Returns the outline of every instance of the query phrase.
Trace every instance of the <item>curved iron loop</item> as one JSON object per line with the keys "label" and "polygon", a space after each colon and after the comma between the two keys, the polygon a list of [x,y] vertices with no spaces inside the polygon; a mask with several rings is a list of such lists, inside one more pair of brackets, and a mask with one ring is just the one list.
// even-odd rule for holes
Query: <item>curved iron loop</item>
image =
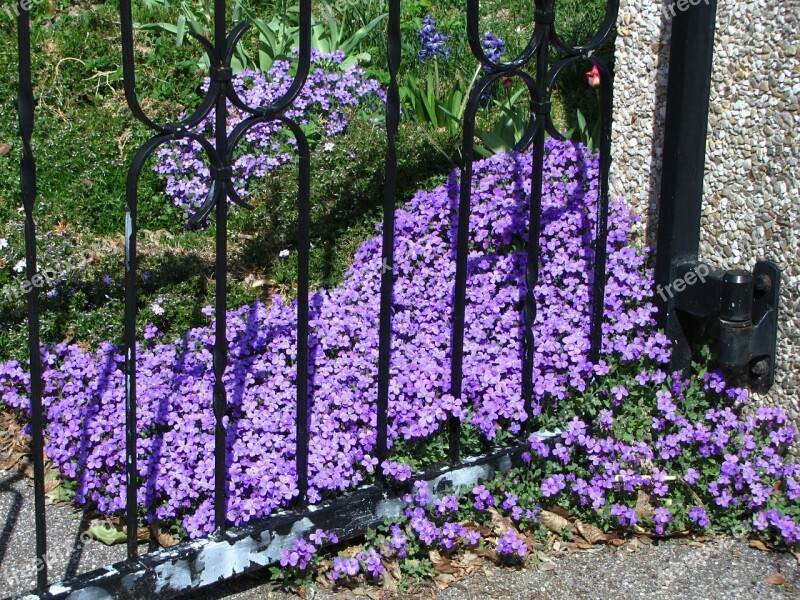
{"label": "curved iron loop", "polygon": [[[267,106],[252,107],[245,102],[230,85],[227,90],[227,96],[235,106],[255,116],[273,118],[277,118],[291,106],[303,88],[310,72],[311,58],[311,0],[300,0],[300,13],[301,17],[299,34],[300,40],[298,68],[290,87],[283,96]],[[228,62],[232,56],[234,45],[228,51]],[[235,40],[242,35],[242,31]],[[236,32],[237,27],[231,35]]]}
{"label": "curved iron loop", "polygon": [[584,44],[575,47],[565,44],[561,39],[556,30],[555,25],[551,29],[551,34],[550,45],[560,53],[569,56],[583,56],[588,57],[604,43],[609,37],[616,24],[619,11],[619,0],[607,0],[606,6],[606,10],[603,21],[600,27],[593,37]]}
{"label": "curved iron loop", "polygon": [[[511,70],[518,69],[531,61],[536,55],[540,46],[545,40],[546,34],[545,23],[538,20],[539,11],[537,7],[537,22],[531,37],[527,45],[517,57],[510,61],[493,62],[486,55],[483,49],[480,31],[480,0],[468,0],[467,9],[467,31],[468,41],[471,51],[483,66],[492,71],[507,72]],[[552,2],[552,0],[536,0],[537,5]]]}
{"label": "curved iron loop", "polygon": [[[123,84],[126,100],[133,115],[148,128],[163,134],[185,131],[194,127],[209,115],[221,90],[220,84],[212,80],[199,107],[189,115],[173,123],[158,123],[147,116],[140,104],[136,87],[136,73],[131,0],[120,0],[122,51],[123,73]],[[217,64],[216,52],[210,42],[205,38],[191,31],[190,36],[197,40],[206,52],[211,65]]]}
{"label": "curved iron loop", "polygon": [[[604,86],[604,82],[612,82],[613,74],[603,60],[594,55],[590,56],[580,55],[570,55],[555,62],[548,72],[546,80],[547,89],[552,91],[555,87],[557,80],[564,72],[568,67],[575,63],[584,61],[589,63],[598,67],[601,75],[601,93],[605,93]],[[556,130],[551,117],[548,121],[548,126],[547,131],[553,137],[561,141],[567,141],[562,133]]]}
{"label": "curved iron loop", "polygon": [[137,466],[137,397],[136,388],[137,360],[136,335],[137,305],[137,283],[136,279],[137,261],[137,233],[138,187],[142,171],[146,162],[161,145],[191,135],[185,132],[159,133],[147,141],[140,147],[128,170],[126,186],[126,213],[125,232],[124,327],[123,344],[125,360],[125,420],[126,484],[127,488],[126,499],[127,555],[129,560],[135,560],[138,555],[138,502],[139,476]]}
{"label": "curved iron loop", "polygon": [[225,65],[231,65],[233,60],[234,55],[236,48],[242,37],[252,26],[249,22],[241,22],[235,26],[228,36],[226,44],[228,49],[225,58]]}
{"label": "curved iron loop", "polygon": [[508,77],[516,77],[522,80],[529,93],[530,116],[520,140],[513,145],[513,152],[523,152],[529,148],[542,122],[543,116],[545,125],[550,121],[550,101],[541,99],[537,86],[537,82],[531,75],[524,71],[514,69],[513,70],[490,73],[477,81],[470,95],[470,99],[464,118],[469,114],[470,118],[475,118],[480,99],[485,93],[498,79]]}

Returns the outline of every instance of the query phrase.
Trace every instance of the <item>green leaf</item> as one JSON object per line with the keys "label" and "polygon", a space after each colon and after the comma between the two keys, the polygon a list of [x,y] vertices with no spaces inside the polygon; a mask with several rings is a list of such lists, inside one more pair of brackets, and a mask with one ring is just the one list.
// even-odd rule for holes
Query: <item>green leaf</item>
{"label": "green leaf", "polygon": [[579,130],[582,134],[586,129],[586,120],[583,114],[580,109],[579,110],[578,108],[576,117],[577,119]]}
{"label": "green leaf", "polygon": [[182,46],[185,37],[186,29],[186,20],[185,16],[181,15],[178,19],[176,30],[176,44],[178,47]]}
{"label": "green leaf", "polygon": [[97,522],[87,529],[87,533],[94,539],[99,541],[107,545],[112,545],[120,543],[124,543],[127,539],[127,535],[123,530],[121,526],[114,526],[107,522]]}
{"label": "green leaf", "polygon": [[375,18],[366,25],[357,31],[345,42],[341,44],[340,49],[347,54],[357,45],[384,19],[388,17],[388,13],[385,13]]}
{"label": "green leaf", "polygon": [[480,136],[485,145],[494,153],[510,150],[510,147],[506,140],[500,135],[494,132],[488,131],[480,133]]}
{"label": "green leaf", "polygon": [[323,15],[328,25],[330,38],[331,46],[336,47],[338,46],[340,32],[334,15],[329,4],[325,0],[321,0],[323,7]]}

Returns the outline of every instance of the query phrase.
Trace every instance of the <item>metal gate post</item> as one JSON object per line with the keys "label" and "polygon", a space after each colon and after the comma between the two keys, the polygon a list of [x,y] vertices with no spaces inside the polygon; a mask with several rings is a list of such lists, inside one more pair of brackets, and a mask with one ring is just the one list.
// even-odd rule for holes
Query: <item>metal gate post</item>
{"label": "metal gate post", "polygon": [[693,3],[688,0],[679,0],[668,8],[673,20],[670,54],[661,193],[659,211],[655,273],[656,286],[654,300],[659,308],[659,324],[674,343],[670,369],[689,372],[694,351],[702,344],[711,343],[716,365],[724,370],[731,381],[763,392],[769,389],[774,382],[780,277],[780,269],[769,261],[758,261],[752,273],[739,269],[728,271],[716,269],[698,261],[707,133],[717,1],[711,0]]}
{"label": "metal gate post", "polygon": [[[659,207],[655,275],[656,285],[665,288],[675,281],[678,273],[678,265],[698,259],[705,158],[717,0],[710,0],[684,10],[676,10],[672,22],[661,190]],[[684,369],[690,365],[691,350],[687,337],[676,312],[674,296],[664,299],[656,295],[655,300],[659,307],[659,324],[674,342],[671,368]]]}

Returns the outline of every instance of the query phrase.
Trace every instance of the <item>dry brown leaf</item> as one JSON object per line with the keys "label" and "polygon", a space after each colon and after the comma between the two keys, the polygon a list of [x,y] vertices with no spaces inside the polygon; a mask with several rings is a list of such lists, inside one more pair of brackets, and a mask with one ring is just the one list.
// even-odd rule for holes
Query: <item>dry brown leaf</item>
{"label": "dry brown leaf", "polygon": [[61,479],[56,477],[46,482],[44,488],[44,493],[48,493],[52,491],[58,487],[62,483]]}
{"label": "dry brown leaf", "polygon": [[766,545],[760,540],[754,539],[750,541],[749,546],[757,549],[761,551],[767,551],[768,549]]}
{"label": "dry brown leaf", "polygon": [[441,553],[436,550],[429,550],[429,558],[438,574],[450,574],[457,573],[459,570],[453,567],[450,559],[441,555]]}
{"label": "dry brown leaf", "polygon": [[165,548],[169,548],[174,546],[180,543],[176,538],[169,533],[165,532],[161,532],[157,535],[156,539],[160,546]]}
{"label": "dry brown leaf", "polygon": [[594,544],[607,541],[608,539],[604,532],[601,529],[594,525],[581,522],[580,520],[576,520],[575,525],[580,535],[590,544]]}
{"label": "dry brown leaf", "polygon": [[456,579],[453,575],[449,574],[438,574],[434,579],[435,584],[439,590],[443,590],[447,589]]}
{"label": "dry brown leaf", "polygon": [[467,550],[462,554],[458,558],[458,560],[453,562],[462,568],[468,568],[477,565],[481,563],[481,559],[476,554],[471,551]]}
{"label": "dry brown leaf", "polygon": [[1,143],[3,144],[0,144],[0,156],[5,156],[9,154],[11,152],[12,148],[9,144],[5,143]]}
{"label": "dry brown leaf", "polygon": [[783,585],[787,583],[786,577],[782,574],[778,573],[767,577],[764,580],[765,583],[778,586]]}
{"label": "dry brown leaf", "polygon": [[584,550],[587,549],[591,548],[594,546],[592,544],[582,540],[577,540],[576,542],[576,546],[580,549]]}
{"label": "dry brown leaf", "polygon": [[568,510],[562,507],[554,505],[546,508],[547,511],[551,512],[563,517],[563,518],[568,519],[570,515]]}
{"label": "dry brown leaf", "polygon": [[625,539],[619,538],[614,538],[616,539],[612,539],[608,542],[615,547],[619,547],[625,544]]}
{"label": "dry brown leaf", "polygon": [[654,507],[651,503],[649,494],[640,489],[639,489],[637,493],[637,499],[635,508],[635,512],[640,516],[646,517],[652,514],[654,510]]}
{"label": "dry brown leaf", "polygon": [[397,593],[398,588],[398,584],[401,578],[401,574],[399,566],[396,561],[389,561],[385,559],[381,561],[384,567],[384,570],[382,576],[382,581],[384,589],[391,593]]}
{"label": "dry brown leaf", "polygon": [[494,549],[486,547],[481,548],[476,548],[474,551],[477,555],[482,557],[487,558],[492,561],[497,561],[498,557],[497,553]]}
{"label": "dry brown leaf", "polygon": [[560,515],[548,510],[541,510],[541,516],[542,524],[550,531],[554,533],[561,533],[564,529],[571,530],[572,526],[567,519]]}

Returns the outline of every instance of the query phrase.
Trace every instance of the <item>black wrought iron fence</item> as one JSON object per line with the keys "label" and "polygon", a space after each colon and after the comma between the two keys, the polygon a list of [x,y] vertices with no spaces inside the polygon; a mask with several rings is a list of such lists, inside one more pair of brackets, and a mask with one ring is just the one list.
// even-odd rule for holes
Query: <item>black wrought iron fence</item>
{"label": "black wrought iron fence", "polygon": [[[213,41],[192,33],[208,55],[210,82],[198,110],[174,123],[156,123],[145,114],[137,90],[131,0],[121,0],[121,29],[125,95],[133,115],[155,133],[137,152],[128,172],[125,225],[125,309],[124,328],[127,502],[127,561],[51,586],[48,578],[43,449],[42,367],[40,359],[38,289],[34,286],[28,295],[32,451],[35,475],[36,555],[43,567],[37,572],[37,592],[52,598],[115,597],[151,598],[196,588],[275,562],[285,542],[318,525],[339,532],[341,538],[360,534],[383,517],[399,514],[398,496],[384,480],[341,497],[309,507],[309,268],[312,154],[302,127],[285,115],[308,78],[311,61],[312,0],[299,0],[300,14],[298,68],[289,89],[269,106],[249,106],[232,86],[232,53],[248,26],[240,23],[229,33],[225,0],[215,0]],[[141,556],[137,544],[138,513],[137,492],[141,484],[137,468],[137,357],[136,353],[138,186],[145,161],[166,143],[185,138],[200,144],[209,159],[212,183],[206,199],[189,220],[200,224],[214,212],[216,228],[216,292],[213,407],[215,417],[214,510],[216,530],[211,537]],[[229,360],[226,336],[229,202],[247,207],[232,183],[236,146],[253,126],[278,121],[295,137],[300,170],[297,184],[298,240],[296,439],[297,502],[292,509],[240,528],[226,527],[226,429],[223,418],[228,404],[223,378]],[[619,0],[608,0],[604,21],[591,40],[575,48],[563,42],[555,25],[555,0],[536,0],[533,33],[525,49],[514,59],[499,63],[488,58],[481,45],[480,1],[466,0],[466,25],[471,52],[486,69],[471,89],[464,119],[451,341],[450,392],[456,399],[462,394],[469,241],[469,224],[477,112],[482,94],[501,78],[519,78],[529,92],[530,120],[514,150],[533,153],[528,240],[538,240],[540,233],[545,135],[561,138],[551,119],[551,94],[558,79],[573,63],[581,61],[597,66],[601,74],[600,190],[594,246],[590,360],[600,358],[605,283],[612,106],[612,73],[595,52],[610,36],[617,20]],[[377,391],[377,458],[380,463],[388,458],[388,419],[391,377],[394,242],[400,109],[401,19],[400,0],[390,0],[387,33],[389,80],[386,105],[386,151],[382,258],[384,266],[380,286],[379,347]],[[24,149],[21,167],[21,182],[26,221],[27,274],[37,277],[35,208],[36,204],[36,168],[32,146],[35,107],[31,71],[29,2],[19,0],[19,120]],[[449,423],[449,462],[420,476],[437,485],[486,477],[492,470],[508,468],[523,446],[479,457],[463,457],[459,446],[461,422],[453,416]],[[535,341],[533,327],[537,309],[533,291],[538,281],[539,246],[529,242],[525,282],[522,392],[527,414],[531,414]],[[214,145],[192,129],[210,115],[216,123]],[[230,133],[226,132],[230,105],[247,115]]]}

